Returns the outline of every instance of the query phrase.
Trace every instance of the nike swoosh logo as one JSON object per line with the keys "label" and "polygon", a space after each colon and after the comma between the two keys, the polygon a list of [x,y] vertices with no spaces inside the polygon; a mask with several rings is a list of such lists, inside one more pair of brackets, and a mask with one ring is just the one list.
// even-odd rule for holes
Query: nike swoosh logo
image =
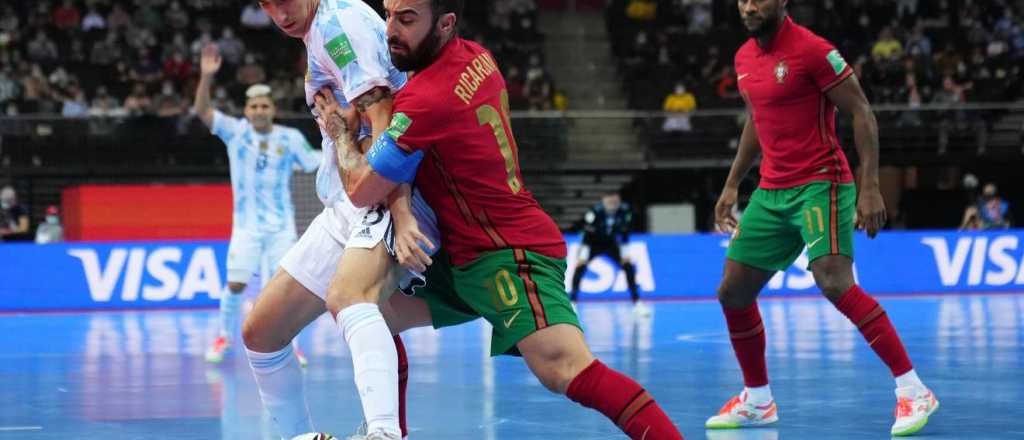
{"label": "nike swoosh logo", "polygon": [[504,324],[506,328],[510,328],[510,327],[512,323],[522,311],[523,310],[517,310],[512,316],[512,317],[507,320],[503,321]]}
{"label": "nike swoosh logo", "polygon": [[808,248],[812,248],[813,247],[825,237],[823,236],[822,236],[817,239],[813,241],[807,245]]}
{"label": "nike swoosh logo", "polygon": [[739,81],[743,79],[749,75],[748,73],[744,73],[746,74],[741,74],[737,76],[737,81]]}

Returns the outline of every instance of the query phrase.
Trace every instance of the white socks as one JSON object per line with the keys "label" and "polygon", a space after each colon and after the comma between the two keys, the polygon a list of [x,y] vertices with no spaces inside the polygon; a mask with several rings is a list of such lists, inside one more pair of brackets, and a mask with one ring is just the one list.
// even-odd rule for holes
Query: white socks
{"label": "white socks", "polygon": [[377,304],[361,303],[346,307],[337,314],[337,322],[349,346],[352,355],[355,383],[359,393],[369,433],[381,431],[401,437],[398,419],[398,356],[393,338]]}
{"label": "white socks", "polygon": [[772,402],[772,395],[770,387],[768,384],[758,387],[745,387],[744,391],[748,396],[743,400],[756,406],[762,406]]}
{"label": "white socks", "polygon": [[274,421],[283,439],[290,439],[298,435],[314,431],[305,398],[302,372],[290,344],[281,350],[273,353],[260,353],[246,350],[259,390],[263,405]]}
{"label": "white socks", "polygon": [[220,297],[219,309],[220,311],[220,336],[226,337],[229,340],[235,340],[234,336],[238,333],[240,324],[241,307],[244,297],[240,292],[236,294],[229,289],[225,288]]}
{"label": "white socks", "polygon": [[895,378],[897,389],[903,389],[926,390],[925,386],[916,373],[914,369],[913,369]]}

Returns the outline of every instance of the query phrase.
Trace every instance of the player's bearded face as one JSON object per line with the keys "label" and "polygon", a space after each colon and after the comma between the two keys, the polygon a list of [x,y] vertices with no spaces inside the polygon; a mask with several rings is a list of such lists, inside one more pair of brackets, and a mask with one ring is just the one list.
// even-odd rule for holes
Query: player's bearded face
{"label": "player's bearded face", "polygon": [[430,24],[425,35],[421,38],[417,44],[412,44],[398,35],[391,35],[388,39],[389,50],[392,59],[392,63],[401,71],[405,72],[421,70],[429,65],[439,43],[441,38],[438,26],[438,19],[426,21]]}
{"label": "player's bearded face", "polygon": [[785,2],[781,0],[739,0],[738,3],[741,18],[750,35],[755,38],[773,34],[777,28],[779,23],[781,9]]}

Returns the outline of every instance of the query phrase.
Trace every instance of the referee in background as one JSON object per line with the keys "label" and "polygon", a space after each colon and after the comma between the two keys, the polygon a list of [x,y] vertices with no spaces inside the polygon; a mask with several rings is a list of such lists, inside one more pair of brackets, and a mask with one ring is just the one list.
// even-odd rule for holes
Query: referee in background
{"label": "referee in background", "polygon": [[643,317],[650,316],[651,310],[640,301],[636,281],[636,270],[628,252],[623,252],[623,247],[628,245],[630,234],[632,230],[632,211],[629,203],[623,203],[617,191],[612,191],[602,196],[601,202],[596,204],[584,215],[582,243],[579,249],[572,283],[571,300],[575,303],[578,297],[580,283],[586,272],[588,263],[599,255],[606,255],[620,266],[625,273],[634,308],[634,315]]}

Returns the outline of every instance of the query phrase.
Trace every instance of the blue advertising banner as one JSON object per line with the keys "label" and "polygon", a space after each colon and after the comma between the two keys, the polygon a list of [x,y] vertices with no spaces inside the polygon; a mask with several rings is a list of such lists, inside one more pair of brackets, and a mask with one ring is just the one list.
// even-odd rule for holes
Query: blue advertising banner
{"label": "blue advertising banner", "polygon": [[[862,232],[855,236],[855,278],[869,292],[879,294],[1024,291],[1024,230],[1008,230],[995,232],[964,233],[952,231],[887,232],[870,241]],[[637,268],[637,282],[642,297],[714,297],[721,277],[729,239],[726,235],[644,236],[640,235],[630,244],[628,252]],[[581,297],[628,297],[625,275],[606,256],[591,262],[581,284]],[[788,271],[777,273],[762,293],[770,295],[813,295],[818,293],[812,274],[807,270],[808,258],[805,251]],[[568,281],[572,277],[579,245],[578,238],[570,237]]]}
{"label": "blue advertising banner", "polygon": [[[205,307],[215,306],[226,281],[225,260],[228,243],[220,241],[200,242],[110,243],[74,243],[50,245],[0,244],[0,311]],[[855,241],[856,251],[855,274],[860,284],[873,294],[1024,291],[1024,230],[964,233],[944,231],[883,233],[873,241],[858,233]],[[728,237],[723,235],[636,235],[626,251],[635,264],[641,295],[648,298],[713,297],[721,276]],[[592,261],[581,285],[581,298],[628,298],[625,276],[613,262],[602,256]],[[817,293],[812,274],[806,270],[807,258],[805,254],[787,271],[776,275],[766,287],[765,295],[812,295]],[[565,289],[569,290],[579,248],[579,237],[568,236],[569,258]]]}
{"label": "blue advertising banner", "polygon": [[74,243],[41,245],[29,244],[0,244],[0,310],[52,310],[203,307],[216,305],[226,282],[226,268],[227,241],[202,242],[117,243],[109,244]]}

